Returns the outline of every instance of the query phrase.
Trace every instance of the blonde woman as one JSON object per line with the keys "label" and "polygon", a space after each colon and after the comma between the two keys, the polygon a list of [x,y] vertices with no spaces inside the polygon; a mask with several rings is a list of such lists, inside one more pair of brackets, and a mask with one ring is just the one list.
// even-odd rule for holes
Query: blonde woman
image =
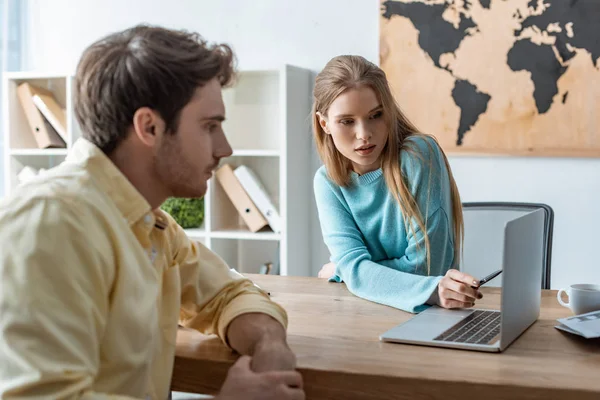
{"label": "blonde woman", "polygon": [[393,98],[384,71],[361,56],[339,56],[332,59],[317,76],[314,89],[313,130],[318,152],[324,164],[314,176],[314,189],[322,233],[331,255],[330,263],[323,266],[318,276],[334,282],[345,282],[351,293],[368,300],[416,313],[434,304],[447,308],[471,307],[481,296],[475,278],[455,269],[460,252],[463,226],[461,200],[446,157],[434,138],[420,133],[403,114]]}

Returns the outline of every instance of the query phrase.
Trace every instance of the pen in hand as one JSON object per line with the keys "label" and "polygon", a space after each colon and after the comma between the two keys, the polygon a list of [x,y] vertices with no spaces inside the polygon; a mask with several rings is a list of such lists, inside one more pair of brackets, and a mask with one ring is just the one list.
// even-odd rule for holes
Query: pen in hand
{"label": "pen in hand", "polygon": [[490,281],[502,273],[502,269],[500,269],[496,271],[483,278],[479,281],[477,286],[470,286],[475,289],[476,289],[480,287],[486,283]]}

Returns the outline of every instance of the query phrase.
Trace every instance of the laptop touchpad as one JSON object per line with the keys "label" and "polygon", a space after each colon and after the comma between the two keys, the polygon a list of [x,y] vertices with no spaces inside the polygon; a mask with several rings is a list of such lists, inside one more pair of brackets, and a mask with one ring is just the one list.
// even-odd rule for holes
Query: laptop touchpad
{"label": "laptop touchpad", "polygon": [[450,310],[438,308],[433,308],[427,310],[408,321],[392,329],[387,336],[391,336],[401,338],[413,340],[431,340],[473,312],[473,310]]}

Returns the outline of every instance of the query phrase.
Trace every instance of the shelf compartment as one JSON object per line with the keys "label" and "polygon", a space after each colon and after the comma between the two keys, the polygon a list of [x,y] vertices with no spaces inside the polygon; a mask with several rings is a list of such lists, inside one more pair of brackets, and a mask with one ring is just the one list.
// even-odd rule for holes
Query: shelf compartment
{"label": "shelf compartment", "polygon": [[26,166],[31,167],[37,170],[43,169],[47,170],[56,166],[65,160],[65,156],[61,155],[41,157],[38,155],[11,155],[8,163],[10,170],[9,178],[10,180],[9,184],[11,189],[16,188],[20,183],[18,176]]}
{"label": "shelf compartment", "polygon": [[[211,231],[225,231],[246,232],[250,233],[247,226],[239,213],[229,198],[216,177],[210,180],[210,206]],[[257,176],[264,186],[267,193],[279,213],[280,211],[280,201],[279,197],[280,189],[280,159],[277,157],[269,157],[233,156],[222,160],[220,165],[229,164],[234,169],[241,165],[245,165],[251,169]]]}
{"label": "shelf compartment", "polygon": [[[29,78],[25,75],[7,75],[6,88],[8,100],[7,115],[8,145],[11,150],[20,149],[39,149],[33,133],[30,128],[26,117],[18,97],[17,89],[20,84],[26,82],[34,86],[40,87],[51,91],[59,104],[63,109],[67,109],[67,80],[66,76],[52,76],[33,78]],[[67,117],[67,130],[70,122]],[[68,139],[64,141],[68,144]]]}
{"label": "shelf compartment", "polygon": [[225,104],[226,118],[223,128],[232,148],[243,150],[281,150],[281,138],[285,133],[281,131],[280,118],[280,76],[278,71],[249,71],[240,73],[232,86],[223,90],[223,99]]}
{"label": "shelf compartment", "polygon": [[237,240],[211,238],[211,244],[212,250],[222,258],[223,258],[230,268],[234,268],[241,273],[259,273],[262,265],[266,263],[272,263],[273,267],[271,273],[277,273],[280,255],[279,248],[279,242],[275,241]]}

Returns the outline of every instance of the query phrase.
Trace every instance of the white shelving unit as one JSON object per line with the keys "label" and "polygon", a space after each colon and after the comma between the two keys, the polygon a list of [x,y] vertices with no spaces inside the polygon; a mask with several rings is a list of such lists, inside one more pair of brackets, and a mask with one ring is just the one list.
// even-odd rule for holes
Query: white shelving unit
{"label": "white shelving unit", "polygon": [[[270,262],[280,275],[306,276],[311,274],[310,257],[310,214],[312,198],[310,115],[312,80],[311,71],[296,67],[285,65],[279,68],[264,70],[240,71],[234,86],[223,91],[227,119],[223,127],[234,151],[232,156],[221,161],[235,167],[245,164],[257,174],[277,208],[282,219],[282,230],[279,234],[267,229],[254,233],[249,230],[216,179],[210,180],[205,198],[205,217],[203,227],[185,230],[189,237],[202,242],[226,260],[230,266],[243,273],[256,273],[264,263]],[[5,194],[9,194],[17,184],[17,174],[27,165],[37,168],[50,168],[65,160],[68,150],[81,135],[74,116],[71,99],[73,75],[22,73],[13,72],[4,74],[5,95],[2,102],[4,109],[4,152]],[[51,90],[59,102],[67,111],[67,149],[39,149],[34,140],[17,97],[17,85],[25,81]]]}
{"label": "white shelving unit", "polygon": [[[3,167],[4,179],[4,194],[8,195],[18,183],[17,175],[26,165],[39,169],[47,169],[57,165],[64,160],[72,144],[79,136],[72,109],[71,97],[66,94],[71,93],[72,76],[56,73],[14,72],[6,72],[3,77],[4,95],[2,101],[4,119],[3,123],[4,145],[4,163]],[[17,96],[17,86],[25,81],[33,85],[47,89],[51,91],[60,105],[67,110],[67,133],[66,148],[39,149],[33,135],[29,128],[25,115]]]}

